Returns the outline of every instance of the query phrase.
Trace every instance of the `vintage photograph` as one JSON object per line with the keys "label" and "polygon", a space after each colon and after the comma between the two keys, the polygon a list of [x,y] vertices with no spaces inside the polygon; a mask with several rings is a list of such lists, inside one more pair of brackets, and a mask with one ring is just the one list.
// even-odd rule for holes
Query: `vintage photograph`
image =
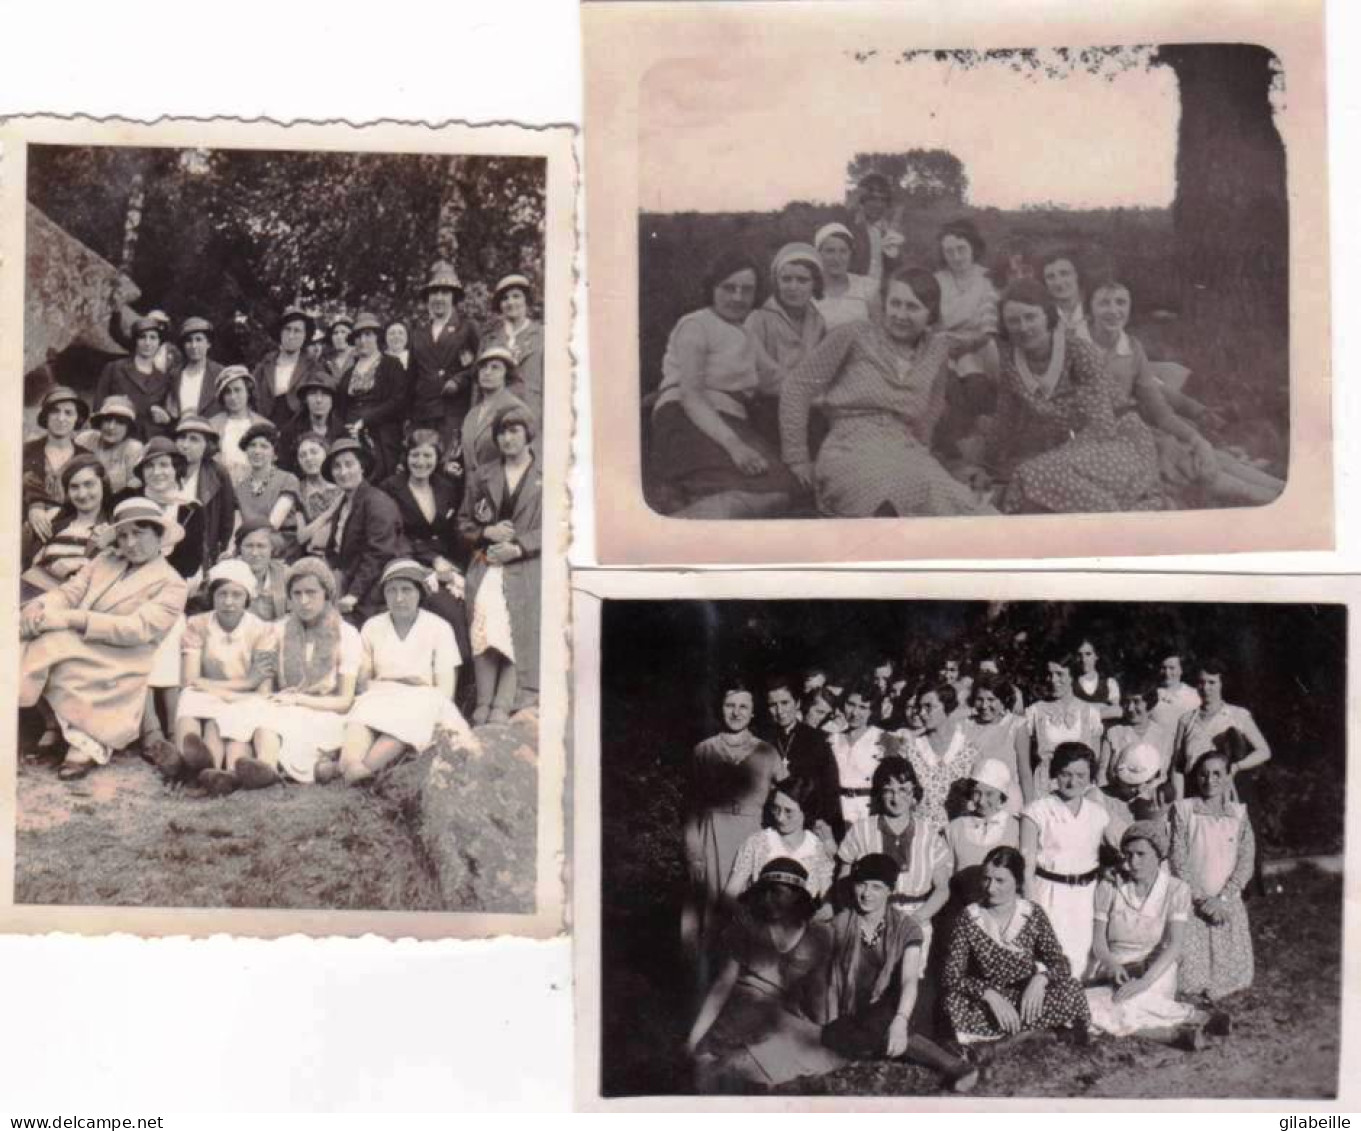
{"label": "vintage photograph", "polygon": [[[827,40],[795,37],[796,20],[765,8],[733,21],[753,35],[766,25],[785,53],[661,51],[637,77],[636,379],[638,483],[650,512],[675,521],[787,520],[813,537],[821,520],[860,520],[874,538],[887,520],[1133,515],[1278,510],[1299,465],[1295,303],[1317,301],[1292,278],[1290,164],[1307,159],[1287,144],[1282,118],[1311,81],[1264,43],[1076,40],[1053,46],[919,46],[888,26],[851,48],[856,21]],[[747,529],[761,541],[770,521]]]}
{"label": "vintage photograph", "polygon": [[[652,599],[638,587],[599,602],[599,697],[599,776],[582,797],[599,821],[579,835],[599,864],[577,901],[599,900],[594,952],[581,958],[598,1074],[582,1085],[599,1100],[707,1095],[896,1098],[1031,1097],[1102,1099],[1335,1099],[1339,1086],[1349,613],[1345,603],[1255,598],[1244,581],[1232,599],[1160,599],[1084,599],[1100,585],[1070,586],[1066,599],[1012,598],[1019,586],[972,574],[969,597],[888,598],[908,586],[878,585],[879,599],[768,597],[734,580],[725,599]],[[759,587],[814,590],[798,581]]]}
{"label": "vintage photograph", "polygon": [[20,553],[13,903],[35,905],[534,915],[539,910],[542,752],[560,749],[560,733],[543,743],[542,570],[559,520],[546,443],[571,400],[563,305],[547,296],[570,271],[571,245],[550,240],[550,159],[543,146],[482,152],[468,130],[463,151],[385,151],[351,131],[352,149],[271,146],[30,142],[23,149],[22,487],[13,500]]}

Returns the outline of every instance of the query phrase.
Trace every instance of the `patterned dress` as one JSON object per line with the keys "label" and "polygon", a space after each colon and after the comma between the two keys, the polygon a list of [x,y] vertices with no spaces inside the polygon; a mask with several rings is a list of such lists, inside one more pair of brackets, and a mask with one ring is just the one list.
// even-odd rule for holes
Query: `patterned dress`
{"label": "patterned dress", "polygon": [[1248,916],[1241,894],[1253,874],[1255,839],[1245,806],[1227,801],[1219,812],[1200,799],[1177,802],[1170,813],[1171,841],[1169,861],[1172,874],[1186,881],[1196,902],[1217,894],[1225,903],[1225,921],[1216,925],[1198,913],[1190,917],[1179,973],[1179,991],[1186,996],[1204,994],[1215,1000],[1251,986],[1254,976],[1254,958]]}
{"label": "patterned dress", "polygon": [[978,752],[968,741],[963,727],[956,727],[952,732],[946,752],[938,755],[926,735],[912,735],[904,744],[903,753],[912,766],[923,789],[923,796],[917,809],[924,818],[943,831],[950,819],[946,803],[956,782],[968,778],[979,759]]}
{"label": "patterned dress", "polygon": [[1081,742],[1095,753],[1099,753],[1103,732],[1103,725],[1098,708],[1074,698],[1061,700],[1046,700],[1030,704],[1023,717],[1023,724],[1030,736],[1033,756],[1033,784],[1036,798],[1044,797],[1052,788],[1049,767],[1053,752],[1064,742]]}
{"label": "patterned dress", "polygon": [[1024,801],[1021,791],[1016,752],[1016,733],[1025,726],[1025,721],[1008,710],[990,724],[971,719],[963,725],[967,742],[977,751],[979,765],[988,760],[995,760],[1006,766],[1009,772],[1012,784],[1006,795],[1005,807],[1009,812],[1019,813],[1023,806]]}
{"label": "patterned dress", "polygon": [[1023,991],[1042,964],[1049,976],[1039,1019],[1025,1029],[1060,1029],[1088,1020],[1088,1009],[1082,990],[1071,974],[1068,961],[1043,910],[1025,899],[1017,899],[1013,918],[1005,928],[999,928],[992,915],[976,903],[969,906],[954,927],[943,972],[945,1010],[961,1044],[999,1038],[1005,1035],[983,997],[988,990],[996,990],[1019,1011]]}
{"label": "patterned dress", "polygon": [[1030,373],[1023,355],[1015,349],[1004,350],[995,438],[990,460],[1000,477],[1010,478],[1000,506],[1007,513],[1081,513],[1161,509],[1157,447],[1151,433],[1136,411],[1115,415],[1113,389],[1105,373],[1103,356],[1096,347],[1073,335],[1055,331],[1050,373],[1039,379]]}
{"label": "patterned dress", "polygon": [[809,889],[814,896],[821,897],[831,888],[834,869],[833,858],[826,845],[818,836],[806,829],[800,833],[797,847],[791,849],[775,829],[764,829],[749,836],[740,848],[728,880],[727,887],[730,893],[739,894],[755,883],[763,867],[772,860],[783,857],[796,860],[809,872]]}
{"label": "patterned dress", "polygon": [[949,341],[938,335],[924,335],[910,355],[902,355],[882,327],[860,321],[831,331],[821,345],[785,378],[779,408],[784,461],[791,465],[812,463],[809,447],[809,416],[816,402],[831,428],[816,456],[814,478],[818,507],[823,516],[848,517],[979,514],[993,512],[938,462],[929,449],[932,432],[944,409]]}

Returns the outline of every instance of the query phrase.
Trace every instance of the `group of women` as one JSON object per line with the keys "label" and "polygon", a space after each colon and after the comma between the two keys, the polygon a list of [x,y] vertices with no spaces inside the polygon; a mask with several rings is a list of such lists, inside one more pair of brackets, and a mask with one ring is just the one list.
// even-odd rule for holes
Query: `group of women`
{"label": "group of women", "polygon": [[1094,1033],[1148,1038],[1191,1051],[1231,1028],[1223,1000],[1253,984],[1253,950],[1244,895],[1254,891],[1260,867],[1251,819],[1254,772],[1272,753],[1249,711],[1224,700],[1226,669],[1214,659],[1198,663],[1195,689],[1183,682],[1180,654],[1159,657],[1156,683],[1126,688],[1101,669],[1093,642],[1083,639],[1075,649],[1046,656],[1033,703],[987,659],[971,675],[952,657],[914,691],[889,660],[845,686],[821,670],[766,685],[767,724],[757,734],[756,700],[746,685],[728,683],[720,700],[723,729],[693,750],[684,837],[689,891],[682,915],[682,942],[694,977],[695,1011],[688,1044],[701,1090],[770,1086],[835,1069],[850,1060],[900,1056],[935,1069],[951,1089],[967,1090],[977,1081],[977,1048],[1022,1033],[1056,1029],[1083,1043]]}
{"label": "group of women", "polygon": [[660,511],[686,518],[748,518],[805,513],[841,517],[1130,511],[1187,505],[1238,506],[1267,504],[1283,490],[1284,482],[1206,438],[1222,418],[1181,391],[1182,368],[1153,362],[1129,328],[1134,296],[1119,277],[1085,280],[1075,251],[1057,250],[1033,263],[1024,254],[1009,257],[1000,293],[983,261],[987,247],[971,219],[945,223],[937,234],[938,262],[931,267],[901,263],[900,244],[881,234],[875,272],[854,274],[849,267],[876,229],[827,223],[807,242],[781,246],[767,269],[740,253],[724,253],[703,280],[700,306],[677,321],[664,354],[660,387],[650,406],[649,496]]}
{"label": "group of women", "polygon": [[537,701],[542,481],[536,446],[543,391],[542,331],[530,317],[533,289],[524,275],[501,279],[493,301],[502,318],[485,335],[460,315],[462,288],[449,264],[437,264],[424,291],[430,320],[414,330],[364,314],[333,319],[326,352],[310,313],[288,309],[276,323],[277,346],[252,369],[212,361],[212,323],[188,316],[170,350],[162,317],[140,318],[132,328],[133,354],[106,365],[91,401],[67,385],[49,388],[37,411],[38,435],[23,446],[22,702],[42,715],[37,756],[64,751],[59,776],[76,780],[134,743],[172,779],[194,781],[215,794],[278,781],[366,780],[409,749],[428,745],[436,728],[500,722]]}

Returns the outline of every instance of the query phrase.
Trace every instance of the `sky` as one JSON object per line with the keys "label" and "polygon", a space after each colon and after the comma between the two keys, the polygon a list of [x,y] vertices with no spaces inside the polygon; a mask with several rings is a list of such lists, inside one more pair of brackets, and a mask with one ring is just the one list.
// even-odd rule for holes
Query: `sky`
{"label": "sky", "polygon": [[1002,61],[967,69],[929,59],[901,62],[883,54],[861,62],[839,51],[822,56],[786,54],[778,57],[668,59],[645,76],[640,103],[640,202],[645,211],[738,211],[775,209],[792,200],[835,202],[843,199],[845,166],[856,152],[945,148],[963,161],[971,182],[969,204],[1008,209],[1049,202],[1076,207],[1167,206],[1175,194],[1175,146],[1179,104],[1175,74],[1167,67],[1136,68],[1107,78],[1080,71],[1061,79],[1015,72]]}

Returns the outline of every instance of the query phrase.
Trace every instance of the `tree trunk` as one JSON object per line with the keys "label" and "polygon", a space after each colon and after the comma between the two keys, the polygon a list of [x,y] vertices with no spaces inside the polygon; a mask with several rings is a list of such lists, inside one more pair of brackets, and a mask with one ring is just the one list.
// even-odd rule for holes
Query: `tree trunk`
{"label": "tree trunk", "polygon": [[442,189],[437,227],[437,257],[457,266],[456,257],[459,245],[458,235],[467,204],[460,178],[464,157],[453,155],[446,158],[446,178]]}

